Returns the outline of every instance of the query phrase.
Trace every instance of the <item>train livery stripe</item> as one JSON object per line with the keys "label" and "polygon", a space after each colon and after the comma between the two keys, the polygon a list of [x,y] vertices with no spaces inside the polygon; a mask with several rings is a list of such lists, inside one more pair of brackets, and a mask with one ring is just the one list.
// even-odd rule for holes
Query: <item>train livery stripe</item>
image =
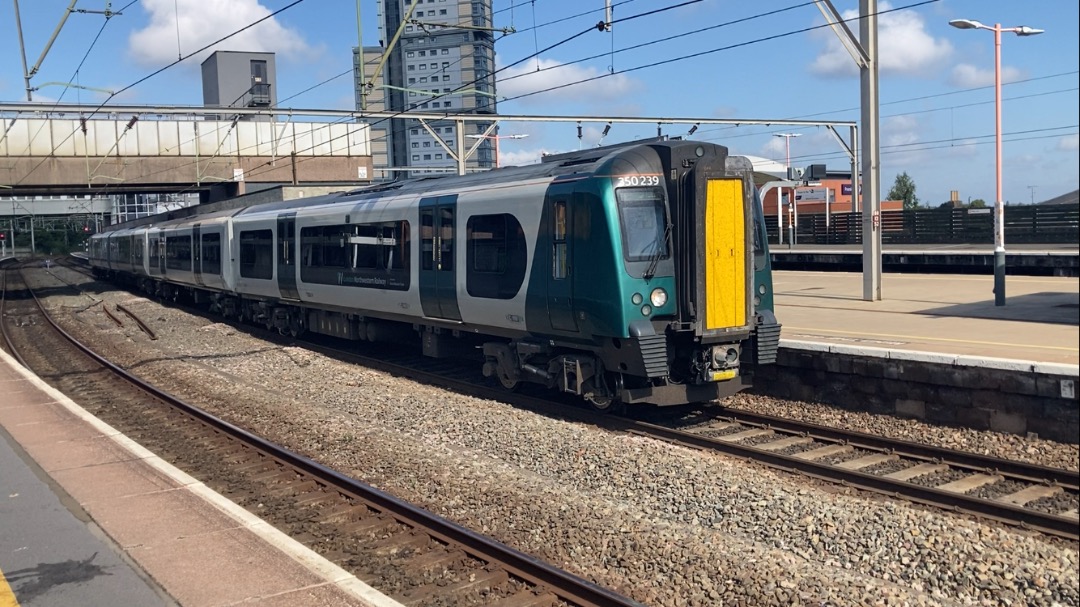
{"label": "train livery stripe", "polygon": [[19,604],[2,571],[0,571],[0,607],[19,607]]}
{"label": "train livery stripe", "polygon": [[710,179],[707,183],[705,217],[705,244],[706,328],[710,330],[732,327],[740,327],[746,325],[746,266],[743,183],[741,179]]}

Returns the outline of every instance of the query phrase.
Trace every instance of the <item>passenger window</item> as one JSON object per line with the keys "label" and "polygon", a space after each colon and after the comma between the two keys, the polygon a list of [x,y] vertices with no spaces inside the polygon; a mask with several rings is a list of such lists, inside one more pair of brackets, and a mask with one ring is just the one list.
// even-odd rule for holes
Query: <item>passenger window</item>
{"label": "passenger window", "polygon": [[524,281],[527,264],[527,245],[522,226],[513,215],[507,214],[475,215],[468,219],[466,230],[467,246],[466,290],[472,297],[498,299],[511,299],[517,295]]}
{"label": "passenger window", "polygon": [[566,201],[556,201],[553,206],[553,279],[565,279],[569,274],[568,259]]}

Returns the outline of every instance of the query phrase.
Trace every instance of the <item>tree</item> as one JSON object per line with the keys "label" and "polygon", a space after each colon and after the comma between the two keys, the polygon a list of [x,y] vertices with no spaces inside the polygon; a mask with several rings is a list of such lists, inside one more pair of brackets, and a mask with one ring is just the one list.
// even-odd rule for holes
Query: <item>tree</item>
{"label": "tree", "polygon": [[968,206],[970,208],[986,208],[987,206],[986,201],[980,198],[971,200]]}
{"label": "tree", "polygon": [[912,178],[905,172],[897,175],[893,186],[886,197],[890,200],[904,200],[903,208],[906,210],[911,209],[915,209],[919,207],[919,199],[915,194],[916,190],[916,186]]}

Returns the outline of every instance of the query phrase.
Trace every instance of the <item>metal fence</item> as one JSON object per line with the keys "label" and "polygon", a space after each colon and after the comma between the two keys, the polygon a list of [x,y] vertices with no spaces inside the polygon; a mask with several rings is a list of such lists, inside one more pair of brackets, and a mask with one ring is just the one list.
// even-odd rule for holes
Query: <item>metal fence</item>
{"label": "metal fence", "polygon": [[[882,242],[886,244],[939,244],[944,243],[993,244],[993,208],[958,209],[947,208],[894,211],[881,212]],[[1004,207],[1005,239],[1006,243],[1025,244],[1053,243],[1080,244],[1080,205],[1024,205]],[[804,214],[799,216],[795,243],[800,244],[860,244],[862,240],[862,213],[838,213],[827,216],[823,214]],[[778,242],[777,217],[765,217],[770,243]],[[783,242],[789,242],[788,218],[784,217]]]}

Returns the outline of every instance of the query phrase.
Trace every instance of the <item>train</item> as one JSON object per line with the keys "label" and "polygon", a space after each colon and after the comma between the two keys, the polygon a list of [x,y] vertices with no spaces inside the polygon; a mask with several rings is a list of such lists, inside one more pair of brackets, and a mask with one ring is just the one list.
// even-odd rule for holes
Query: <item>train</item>
{"label": "train", "polygon": [[460,176],[403,179],[322,196],[262,204],[110,230],[92,235],[87,256],[96,276],[130,282],[149,294],[168,300],[188,300],[224,317],[257,324],[291,335],[314,333],[350,340],[397,342],[413,337],[424,356],[454,358],[471,351],[484,374],[511,391],[529,382],[578,396],[599,411],[641,403],[664,406],[713,401],[751,386],[755,366],[775,363],[781,331],[773,309],[772,274],[763,217],[750,162],[719,144],[660,138],[546,156],[536,165],[499,168]]}

